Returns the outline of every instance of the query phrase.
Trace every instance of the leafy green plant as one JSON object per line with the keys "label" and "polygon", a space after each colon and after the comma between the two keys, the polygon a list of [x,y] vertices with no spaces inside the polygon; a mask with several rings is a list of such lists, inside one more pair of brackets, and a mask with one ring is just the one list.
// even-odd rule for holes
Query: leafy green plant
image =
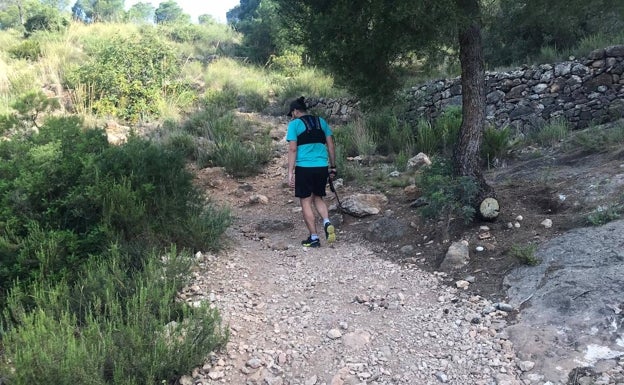
{"label": "leafy green plant", "polygon": [[444,109],[440,115],[435,121],[433,125],[439,148],[443,154],[450,154],[458,138],[462,120],[462,112],[461,107],[451,106]]}
{"label": "leafy green plant", "polygon": [[241,142],[236,139],[226,139],[215,143],[215,150],[210,156],[215,165],[224,167],[227,172],[236,177],[243,177],[257,174],[261,167],[267,163],[272,157],[272,148],[270,144],[258,145],[247,142]]}
{"label": "leafy green plant", "polygon": [[175,92],[176,86],[176,77],[180,71],[179,64],[170,46],[152,34],[145,34],[138,37],[130,38],[118,37],[106,42],[93,53],[93,60],[83,64],[69,74],[69,85],[72,89],[80,84],[87,84],[90,95],[85,99],[94,101],[91,107],[96,114],[104,116],[117,116],[132,122],[160,115],[157,107],[167,92]]}
{"label": "leafy green plant", "polygon": [[11,106],[15,111],[13,115],[6,118],[0,122],[0,132],[16,128],[21,129],[34,127],[39,128],[39,121],[42,114],[51,112],[59,108],[60,104],[57,98],[51,98],[47,96],[41,91],[31,91],[20,96]]}
{"label": "leafy green plant", "polygon": [[536,257],[535,252],[537,248],[536,244],[532,244],[522,245],[515,244],[511,246],[509,251],[509,255],[519,260],[521,264],[532,266],[538,265],[541,261]]}
{"label": "leafy green plant", "polygon": [[3,315],[5,330],[3,341],[6,347],[0,369],[11,383],[24,384],[36,382],[43,376],[55,383],[113,383],[136,384],[171,382],[203,361],[207,352],[215,350],[226,342],[228,335],[221,330],[219,313],[206,307],[192,308],[176,300],[177,293],[188,283],[188,274],[191,264],[191,254],[177,253],[174,247],[163,255],[151,254],[142,267],[128,270],[125,260],[129,258],[113,248],[110,253],[83,266],[78,280],[69,286],[64,282],[47,283],[39,280],[31,292],[21,291],[17,288],[12,291],[7,308]]}
{"label": "leafy green plant", "polygon": [[35,40],[25,40],[20,44],[9,49],[9,54],[13,57],[19,59],[24,59],[34,61],[40,58],[42,54],[41,47],[39,41]]}
{"label": "leafy green plant", "polygon": [[[191,174],[185,169],[186,161],[180,151],[173,151],[137,137],[131,137],[124,146],[109,146],[103,130],[83,129],[78,118],[49,118],[37,133],[0,142],[0,175],[3,181],[0,185],[0,236],[11,250],[15,244],[20,247],[13,253],[8,253],[2,263],[7,267],[0,278],[0,295],[17,278],[26,283],[44,273],[48,277],[72,279],[77,267],[92,255],[101,254],[112,242],[129,251],[146,244],[159,248],[176,242],[181,248],[202,249],[218,249],[220,236],[230,223],[228,211],[211,205],[193,184]],[[143,257],[136,254],[138,262]]]}
{"label": "leafy green plant", "polygon": [[458,177],[453,175],[451,166],[449,161],[439,157],[433,159],[432,165],[428,167],[419,175],[417,184],[421,187],[423,194],[423,198],[428,204],[419,209],[421,213],[425,218],[446,219],[448,224],[454,215],[461,218],[467,223],[473,220],[475,213],[475,208],[478,190],[477,182],[474,178],[466,177]]}
{"label": "leafy green plant", "polygon": [[604,206],[600,206],[586,217],[587,221],[590,225],[596,226],[600,226],[612,221],[620,219],[622,215],[622,211],[623,207],[615,205],[617,206],[610,206],[606,207]]}

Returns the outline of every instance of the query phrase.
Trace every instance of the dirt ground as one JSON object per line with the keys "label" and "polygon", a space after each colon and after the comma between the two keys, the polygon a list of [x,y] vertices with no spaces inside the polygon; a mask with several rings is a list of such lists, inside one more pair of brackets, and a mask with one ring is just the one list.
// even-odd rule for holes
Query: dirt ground
{"label": "dirt ground", "polygon": [[[340,199],[359,192],[386,194],[388,203],[384,210],[394,218],[409,225],[410,230],[400,240],[389,243],[378,243],[369,245],[380,256],[395,261],[414,264],[427,271],[436,271],[451,243],[460,240],[468,240],[470,247],[470,263],[463,269],[447,277],[449,283],[471,276],[475,279],[469,288],[473,293],[494,301],[505,300],[504,276],[522,262],[509,251],[514,247],[527,248],[531,245],[537,245],[568,230],[588,225],[587,216],[601,207],[608,207],[622,200],[624,182],[618,179],[624,168],[624,149],[600,153],[567,150],[561,145],[550,148],[527,147],[516,151],[499,167],[486,170],[486,178],[495,191],[501,207],[499,218],[492,222],[474,222],[466,225],[462,220],[453,220],[447,232],[443,223],[423,220],[416,209],[410,207],[411,200],[407,198],[402,187],[387,187],[385,191],[372,191],[370,185],[363,186],[347,182],[337,191]],[[301,240],[307,236],[296,199],[286,184],[286,164],[285,143],[282,139],[287,122],[286,118],[250,115],[246,117],[259,127],[272,127],[271,136],[275,137],[279,155],[257,177],[238,179],[230,177],[220,168],[197,170],[198,182],[218,201],[239,209],[239,217],[235,219],[235,226],[250,232],[261,231],[258,224],[284,223],[301,229]],[[367,228],[378,216],[358,218],[333,212],[338,231],[339,242],[366,242],[363,236]],[[407,255],[399,250],[406,245],[413,246],[413,252]],[[335,196],[328,190],[327,203],[335,205]],[[552,227],[544,227],[543,220],[552,220]],[[259,196],[264,196],[268,199],[262,204]],[[486,226],[490,229],[485,235],[482,226]],[[484,251],[476,251],[479,245]]]}

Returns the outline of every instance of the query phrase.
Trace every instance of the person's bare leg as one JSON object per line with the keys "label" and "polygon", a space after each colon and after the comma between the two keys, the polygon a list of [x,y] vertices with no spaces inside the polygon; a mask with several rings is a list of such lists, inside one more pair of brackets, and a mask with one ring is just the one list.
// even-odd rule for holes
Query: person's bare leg
{"label": "person's bare leg", "polygon": [[316,230],[315,217],[312,205],[313,203],[313,196],[305,198],[300,198],[300,202],[302,209],[303,214],[303,218],[310,235],[316,234]]}
{"label": "person's bare leg", "polygon": [[319,214],[324,219],[328,219],[329,217],[328,213],[328,209],[323,197],[312,195],[312,197],[314,200],[314,205]]}
{"label": "person's bare leg", "polygon": [[[329,220],[329,216],[328,209],[323,197],[313,195],[314,203],[316,209],[322,217],[324,221]],[[333,225],[329,222],[324,224],[325,235],[328,243],[332,243],[336,241],[335,229]]]}

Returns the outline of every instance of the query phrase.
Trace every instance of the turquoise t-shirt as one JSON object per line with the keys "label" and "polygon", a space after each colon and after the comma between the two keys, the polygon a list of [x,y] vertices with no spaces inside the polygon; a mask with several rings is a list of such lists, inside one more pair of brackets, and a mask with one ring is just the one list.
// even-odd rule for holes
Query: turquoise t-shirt
{"label": "turquoise t-shirt", "polygon": [[[297,149],[297,155],[295,165],[299,167],[328,167],[328,154],[326,145],[322,143],[311,143],[307,144],[299,145]],[[297,141],[298,135],[305,131],[306,127],[302,120],[297,118],[293,120],[288,124],[286,138],[287,141]],[[321,123],[321,127],[324,132],[326,137],[332,135],[332,131],[327,122],[323,118],[319,118]]]}

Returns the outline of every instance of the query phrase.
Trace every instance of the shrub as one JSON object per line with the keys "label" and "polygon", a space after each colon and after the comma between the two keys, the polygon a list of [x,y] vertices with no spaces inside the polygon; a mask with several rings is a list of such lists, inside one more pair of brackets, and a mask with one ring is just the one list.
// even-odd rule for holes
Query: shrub
{"label": "shrub", "polygon": [[254,175],[258,173],[262,166],[266,164],[271,158],[272,154],[272,149],[270,145],[257,145],[246,142],[242,142],[235,138],[217,142],[214,152],[209,156],[216,166],[224,167],[227,172],[236,177],[244,177]]}
{"label": "shrub", "polygon": [[453,215],[463,219],[467,223],[473,220],[475,213],[475,208],[478,191],[478,185],[476,179],[469,177],[458,177],[453,175],[450,162],[442,158],[437,157],[433,159],[432,165],[424,169],[423,173],[418,176],[418,184],[421,188],[423,192],[423,197],[427,204],[420,209],[422,214],[427,218],[445,219],[450,220]]}
{"label": "shrub", "polygon": [[140,384],[171,383],[203,361],[207,353],[224,344],[228,336],[220,330],[220,319],[217,312],[206,307],[192,308],[177,301],[176,295],[186,283],[191,262],[190,254],[178,254],[174,248],[162,256],[152,254],[141,268],[128,270],[124,261],[128,258],[114,249],[111,253],[82,267],[79,279],[73,284],[38,282],[30,294],[15,289],[12,293],[4,318],[7,331],[3,336],[5,357],[11,362],[11,369],[0,363],[0,371],[7,375],[10,383],[19,384],[36,383],[45,377],[55,384],[86,383],[104,384],[109,383]]}
{"label": "shrub", "polygon": [[40,58],[42,54],[41,46],[39,42],[35,40],[26,40],[14,47],[13,47],[8,51],[11,56],[18,59],[24,59],[34,61]]}
{"label": "shrub", "polygon": [[229,213],[210,204],[194,185],[192,176],[185,168],[185,159],[179,151],[173,151],[133,136],[124,146],[109,146],[103,130],[83,130],[79,118],[50,118],[37,134],[0,142],[0,178],[0,223],[6,224],[0,230],[0,237],[6,245],[5,249],[18,248],[2,262],[8,267],[0,272],[0,295],[16,278],[26,282],[40,276],[72,279],[76,267],[93,255],[101,254],[112,242],[132,254],[139,260],[145,256],[140,253],[145,245],[164,247],[176,242],[181,248],[196,250],[217,249],[220,242],[219,237],[229,224]]}
{"label": "shrub", "polygon": [[600,226],[610,222],[621,218],[622,207],[618,206],[611,206],[607,207],[603,206],[599,206],[598,208],[587,216],[587,220],[588,224],[595,226]]}
{"label": "shrub", "polygon": [[509,252],[511,256],[519,260],[521,264],[532,266],[538,265],[541,261],[535,256],[535,252],[537,248],[536,244],[519,245],[515,244],[511,246]]}
{"label": "shrub", "polygon": [[93,60],[80,66],[73,72],[69,74],[69,86],[74,88],[82,84],[88,85],[88,94],[85,101],[93,101],[93,105],[84,105],[93,109],[96,114],[103,116],[112,115],[133,122],[151,117],[159,117],[158,106],[167,92],[175,92],[177,86],[176,77],[180,72],[180,68],[172,50],[169,46],[154,36],[147,34],[136,38],[124,38],[118,37],[106,42],[93,53]]}
{"label": "shrub", "polygon": [[60,32],[66,29],[69,25],[69,21],[58,12],[58,10],[50,8],[43,8],[37,13],[27,18],[24,24],[27,36],[37,31]]}

